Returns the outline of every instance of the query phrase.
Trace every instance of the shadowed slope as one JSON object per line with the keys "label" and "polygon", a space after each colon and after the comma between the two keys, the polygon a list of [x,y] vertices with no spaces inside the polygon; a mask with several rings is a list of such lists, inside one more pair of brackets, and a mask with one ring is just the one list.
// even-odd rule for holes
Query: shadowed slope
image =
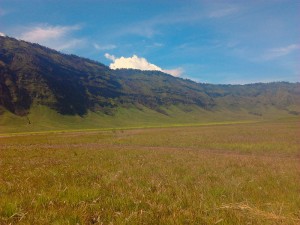
{"label": "shadowed slope", "polygon": [[[188,80],[179,78],[157,71],[125,70],[111,70],[103,64],[87,59],[72,55],[66,55],[42,46],[6,37],[0,37],[0,114],[1,112],[0,125],[9,126],[12,121],[21,116],[17,121],[33,121],[38,124],[44,121],[52,121],[52,127],[56,122],[46,116],[56,112],[60,121],[69,121],[68,116],[73,116],[72,120],[77,121],[76,117],[80,116],[84,120],[89,120],[93,114],[100,121],[118,121],[122,118],[128,121],[125,125],[136,124],[136,119],[144,115],[143,124],[150,124],[158,118],[162,118],[169,123],[180,122],[200,122],[208,120],[220,120],[220,115],[224,115],[224,120],[256,119],[291,116],[299,114],[300,84],[296,83],[279,82],[266,84],[232,85],[215,85],[198,83]],[[34,121],[35,117],[40,117],[35,109],[44,106],[43,110],[45,117],[39,121]],[[86,123],[93,127],[99,125],[91,120]],[[120,116],[120,110],[122,115],[127,115],[127,117]],[[11,116],[9,112],[18,117]],[[131,116],[129,112],[134,112]]]}

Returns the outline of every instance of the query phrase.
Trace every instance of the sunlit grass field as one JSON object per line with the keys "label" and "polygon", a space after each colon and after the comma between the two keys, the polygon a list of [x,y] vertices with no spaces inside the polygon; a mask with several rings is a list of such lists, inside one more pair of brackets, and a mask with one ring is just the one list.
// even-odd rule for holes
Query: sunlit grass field
{"label": "sunlit grass field", "polygon": [[233,124],[209,124],[200,126],[138,129],[118,129],[98,131],[82,131],[8,135],[0,136],[0,224],[300,224],[299,159],[299,124],[297,119],[268,122]]}

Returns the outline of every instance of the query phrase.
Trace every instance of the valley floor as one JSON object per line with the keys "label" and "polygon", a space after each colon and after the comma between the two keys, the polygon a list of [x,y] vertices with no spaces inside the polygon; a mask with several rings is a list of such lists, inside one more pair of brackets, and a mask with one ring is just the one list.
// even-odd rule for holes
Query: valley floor
{"label": "valley floor", "polygon": [[95,131],[83,131],[59,133],[43,133],[0,136],[0,224],[296,224],[300,224],[299,165],[299,130],[298,119],[267,122],[236,124],[222,124],[205,126]]}

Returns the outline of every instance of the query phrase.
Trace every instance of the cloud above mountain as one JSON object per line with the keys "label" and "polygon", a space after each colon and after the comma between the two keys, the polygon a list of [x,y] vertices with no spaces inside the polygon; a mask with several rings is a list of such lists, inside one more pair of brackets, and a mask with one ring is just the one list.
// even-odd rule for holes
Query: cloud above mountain
{"label": "cloud above mountain", "polygon": [[280,57],[285,56],[292,53],[293,52],[298,50],[299,52],[300,48],[300,45],[298,44],[290,44],[290,45],[282,47],[277,48],[273,48],[267,51],[262,57],[262,59],[267,60],[275,59]]}
{"label": "cloud above mountain", "polygon": [[107,52],[104,56],[108,59],[114,62],[110,64],[110,68],[113,69],[136,69],[143,70],[160,71],[166,73],[167,73],[173,76],[178,77],[183,74],[183,69],[181,68],[171,69],[169,70],[163,69],[160,67],[147,61],[148,60],[142,57],[138,57],[137,55],[133,55],[132,57],[123,57],[118,58],[113,55],[108,54]]}
{"label": "cloud above mountain", "polygon": [[131,57],[126,58],[124,57],[117,58],[114,56],[107,53],[106,52],[105,56],[108,60],[109,59],[113,61],[114,62],[110,64],[110,68],[112,69],[125,68],[130,69],[128,68],[143,70],[156,70],[161,71],[163,70],[159,67],[155,65],[148,62],[145,58],[141,58],[136,55],[134,55]]}
{"label": "cloud above mountain", "polygon": [[93,45],[95,49],[100,51],[111,50],[117,48],[117,46],[113,44],[104,45],[100,45],[95,43],[94,45]]}
{"label": "cloud above mountain", "polygon": [[229,7],[221,8],[210,12],[208,16],[210,18],[220,18],[231,15],[235,13],[239,12],[239,8],[235,6],[231,6]]}
{"label": "cloud above mountain", "polygon": [[72,48],[77,48],[84,43],[83,39],[74,38],[71,33],[81,29],[81,25],[65,26],[61,26],[57,25],[55,26],[47,24],[40,24],[35,26],[25,27],[19,36],[20,40],[23,40],[44,45],[48,47],[53,48],[60,51],[65,50],[74,49]]}

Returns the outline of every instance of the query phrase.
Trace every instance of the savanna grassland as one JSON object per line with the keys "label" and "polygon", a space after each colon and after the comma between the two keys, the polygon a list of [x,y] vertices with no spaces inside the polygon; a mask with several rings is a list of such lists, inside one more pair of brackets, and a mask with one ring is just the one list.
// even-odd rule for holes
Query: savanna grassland
{"label": "savanna grassland", "polygon": [[10,135],[1,135],[0,142],[0,224],[296,224],[300,224],[299,165],[299,128],[297,119],[266,122],[238,124],[208,125],[202,126],[120,130],[63,132]]}

